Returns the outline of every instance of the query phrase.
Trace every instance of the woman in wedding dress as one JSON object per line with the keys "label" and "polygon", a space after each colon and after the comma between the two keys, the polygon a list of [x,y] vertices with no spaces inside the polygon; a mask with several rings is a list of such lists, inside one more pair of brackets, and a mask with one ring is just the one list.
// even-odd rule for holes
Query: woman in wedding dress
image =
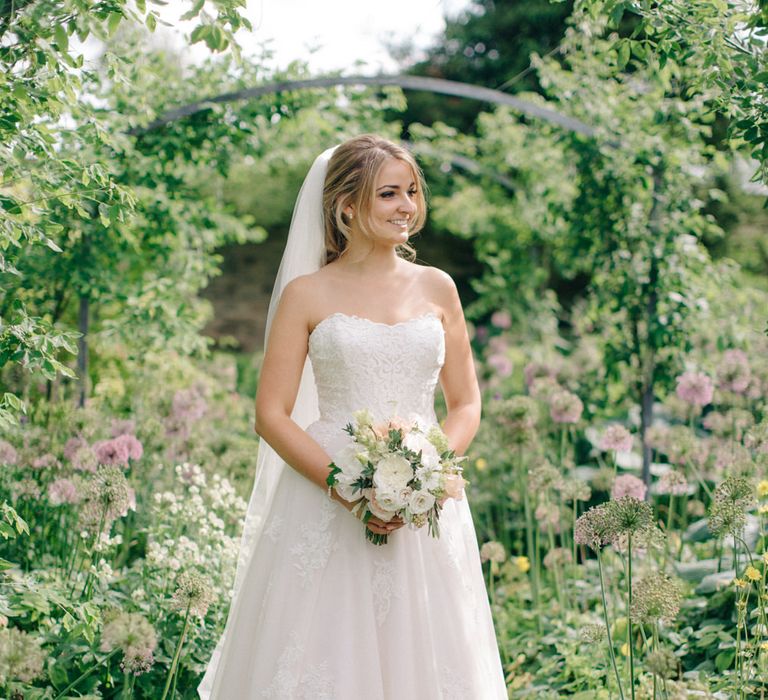
{"label": "woman in wedding dress", "polygon": [[[408,150],[378,137],[364,134],[321,154],[312,166],[299,196],[268,315],[266,348],[256,401],[256,429],[261,437],[256,478],[247,516],[229,620],[198,692],[203,699],[230,700],[502,700],[507,696],[468,500],[445,500],[440,519],[440,537],[373,517],[364,525],[351,511],[352,505],[325,485],[333,455],[351,439],[343,429],[357,410],[368,409],[379,422],[396,415],[428,426],[436,424],[433,395],[439,381],[448,411],[442,428],[456,454],[464,454],[475,434],[480,420],[480,397],[462,308],[452,278],[435,268],[413,264],[408,239],[423,226],[426,213],[421,172]],[[375,546],[365,536],[364,528],[388,536],[387,544]]]}

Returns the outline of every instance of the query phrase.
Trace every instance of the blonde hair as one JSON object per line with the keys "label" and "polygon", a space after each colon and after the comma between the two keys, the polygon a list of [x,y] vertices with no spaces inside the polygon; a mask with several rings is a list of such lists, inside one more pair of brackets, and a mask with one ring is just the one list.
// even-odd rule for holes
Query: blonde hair
{"label": "blonde hair", "polygon": [[[426,219],[425,183],[422,172],[411,153],[404,148],[376,135],[364,134],[348,140],[337,147],[330,159],[324,184],[323,200],[326,258],[326,264],[339,258],[347,248],[350,236],[350,219],[344,212],[344,208],[354,204],[359,228],[364,235],[371,238],[370,212],[375,196],[375,180],[386,159],[395,158],[406,163],[411,167],[417,187],[415,199],[417,210],[409,226],[409,235],[415,234],[422,229]],[[397,247],[397,254],[412,261],[417,253],[407,242]]]}

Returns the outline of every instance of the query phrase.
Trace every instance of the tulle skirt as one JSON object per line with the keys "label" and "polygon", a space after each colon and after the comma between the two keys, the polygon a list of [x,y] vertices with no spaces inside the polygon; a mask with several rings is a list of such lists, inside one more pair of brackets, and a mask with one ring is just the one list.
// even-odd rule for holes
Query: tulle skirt
{"label": "tulle skirt", "polygon": [[255,700],[259,698],[290,700],[504,700],[507,696],[479,555],[478,545],[467,499],[447,500],[440,516],[440,538],[430,537],[426,527],[413,531],[406,526],[390,534],[388,544],[377,546],[366,540],[363,523],[289,466],[284,469],[262,536],[251,561],[240,595],[232,610],[224,650],[217,662],[212,691],[201,684],[200,695],[203,700]]}

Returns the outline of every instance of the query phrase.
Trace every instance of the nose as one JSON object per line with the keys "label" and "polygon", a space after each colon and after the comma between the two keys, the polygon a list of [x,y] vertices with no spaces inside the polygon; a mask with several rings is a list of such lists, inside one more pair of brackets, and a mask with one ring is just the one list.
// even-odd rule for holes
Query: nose
{"label": "nose", "polygon": [[407,195],[401,199],[399,209],[401,212],[411,214],[415,213],[417,208],[416,203],[412,200],[410,196]]}

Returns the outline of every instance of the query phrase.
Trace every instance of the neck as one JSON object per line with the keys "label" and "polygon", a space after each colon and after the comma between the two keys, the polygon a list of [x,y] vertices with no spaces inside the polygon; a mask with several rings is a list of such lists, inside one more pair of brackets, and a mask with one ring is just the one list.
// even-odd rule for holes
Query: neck
{"label": "neck", "polygon": [[357,273],[369,275],[374,274],[388,274],[397,270],[401,264],[401,260],[397,254],[395,245],[378,243],[372,245],[367,239],[350,241],[344,253],[338,260],[338,264],[346,269]]}

